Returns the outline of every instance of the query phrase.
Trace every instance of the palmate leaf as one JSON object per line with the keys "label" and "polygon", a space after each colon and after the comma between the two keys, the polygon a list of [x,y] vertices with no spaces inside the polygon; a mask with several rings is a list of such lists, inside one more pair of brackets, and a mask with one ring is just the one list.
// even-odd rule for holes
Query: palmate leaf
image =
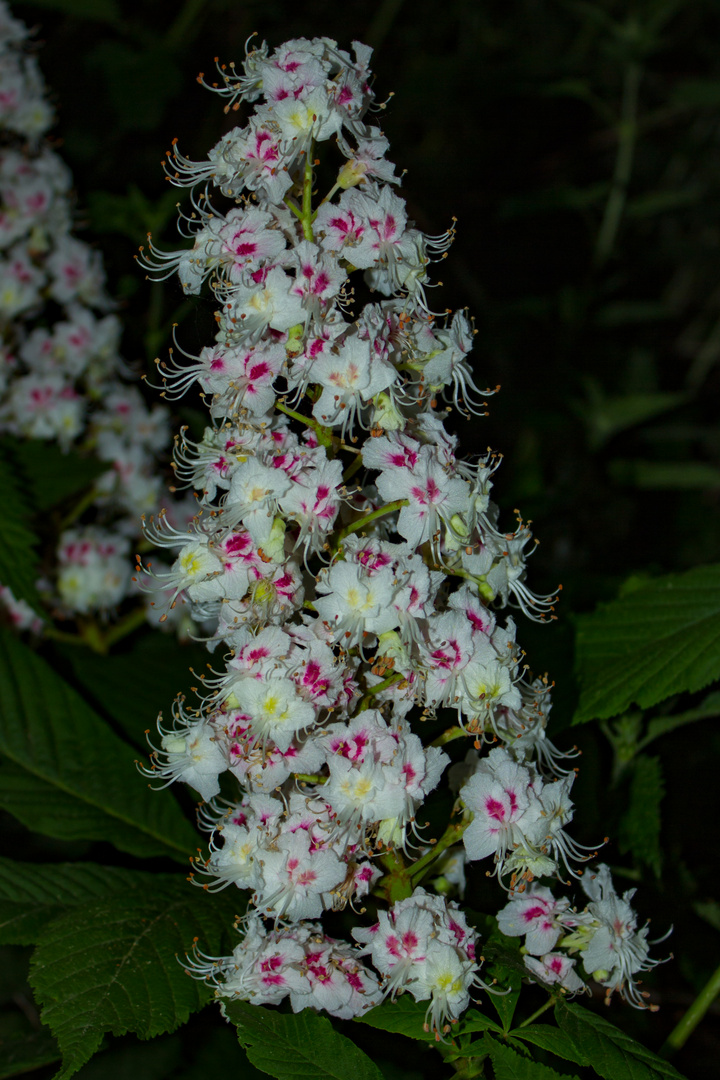
{"label": "palmate leaf", "polygon": [[[509,1047],[487,1036],[485,1044],[492,1062],[495,1080],[570,1080],[565,1074],[560,1074],[548,1066],[521,1055]],[[576,1076],[572,1080],[577,1080]]]}
{"label": "palmate leaf", "polygon": [[580,1065],[585,1065],[589,1064],[588,1058],[574,1043],[568,1034],[557,1027],[547,1024],[532,1024],[516,1029],[511,1033],[513,1037],[530,1043],[552,1053],[556,1056]]}
{"label": "palmate leaf", "polygon": [[42,1007],[41,1017],[58,1040],[64,1061],[56,1080],[68,1080],[99,1048],[105,1033],[119,1035],[131,1032],[143,1039],[174,1030],[213,997],[206,983],[189,978],[180,960],[192,949],[195,938],[203,952],[218,954],[223,936],[244,904],[235,890],[213,895],[192,888],[184,879],[136,872],[133,887],[120,894],[75,907],[52,921],[39,936],[31,964],[30,982]]}
{"label": "palmate leaf", "polygon": [[229,1020],[236,1025],[239,1040],[252,1064],[279,1080],[295,1080],[300,1077],[312,1080],[383,1080],[381,1071],[351,1040],[335,1031],[330,1021],[308,1008],[297,1014],[283,1014],[235,1000],[225,1006],[224,1011]]}
{"label": "palmate leaf", "polygon": [[26,826],[59,838],[107,840],[122,850],[138,856],[169,856],[184,863],[197,844],[196,834],[169,792],[152,792],[135,770],[133,751],[89,708],[78,694],[40,658],[7,631],[0,631],[0,684],[4,689],[0,702],[0,753],[11,763],[1,769],[0,805],[14,813]]}
{"label": "palmate leaf", "polygon": [[555,1014],[559,1027],[567,1034],[578,1051],[588,1059],[596,1073],[607,1080],[686,1080],[671,1064],[663,1060],[602,1017],[584,1007],[571,1003],[558,1003],[555,1008]]}
{"label": "palmate leaf", "polygon": [[573,723],[616,716],[633,703],[646,709],[677,693],[699,690],[720,676],[720,565],[716,564],[657,579],[578,620],[577,645],[577,666],[581,689],[580,702]]}
{"label": "palmate leaf", "polygon": [[[71,908],[84,905],[93,900],[147,886],[147,873],[89,863],[55,864],[42,865],[18,862],[10,859],[0,858],[0,944],[30,945],[36,943],[40,935],[52,919],[64,914]],[[153,875],[153,882],[160,884],[169,877]]]}

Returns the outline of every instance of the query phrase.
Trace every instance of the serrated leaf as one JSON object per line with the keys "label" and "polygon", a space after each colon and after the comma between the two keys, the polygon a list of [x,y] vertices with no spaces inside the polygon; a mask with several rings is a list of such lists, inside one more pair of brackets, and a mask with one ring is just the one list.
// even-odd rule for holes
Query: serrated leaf
{"label": "serrated leaf", "polygon": [[279,1013],[240,1001],[234,1001],[225,1006],[225,1015],[237,1026],[239,1040],[252,1064],[280,1080],[303,1077],[313,1080],[382,1080],[382,1074],[376,1065],[349,1039],[335,1031],[329,1020],[310,1009],[306,1009],[296,1015]]}
{"label": "serrated leaf", "polygon": [[34,944],[51,919],[63,914],[70,908],[85,904],[94,899],[118,893],[125,893],[147,883],[147,875],[141,872],[91,863],[76,863],[43,865],[18,862],[10,859],[0,858],[0,943],[23,945]]}
{"label": "serrated leaf", "polygon": [[12,810],[30,829],[39,829],[56,838],[103,839],[136,856],[166,855],[184,863],[196,845],[196,833],[169,792],[150,791],[135,769],[133,752],[46,663],[7,631],[0,631],[0,683],[4,689],[0,705],[0,751],[12,764],[2,771],[6,781],[0,786],[0,805]]}
{"label": "serrated leaf", "polygon": [[631,852],[637,861],[650,866],[659,876],[661,864],[660,833],[661,827],[660,805],[664,792],[664,784],[660,759],[642,754],[633,759],[629,805],[621,820],[618,838],[619,847],[622,853]]}
{"label": "serrated leaf", "polygon": [[588,1057],[577,1048],[567,1033],[554,1026],[547,1024],[540,1024],[536,1025],[529,1025],[515,1029],[511,1033],[514,1038],[524,1040],[557,1056],[583,1066],[589,1064]]}
{"label": "serrated leaf", "polygon": [[434,1032],[424,1030],[424,1026],[427,1009],[426,1003],[414,1001],[410,995],[404,993],[394,1001],[387,1000],[355,1018],[355,1022],[362,1023],[381,1030],[404,1035],[409,1038],[427,1042],[435,1042]]}
{"label": "serrated leaf", "polygon": [[[523,1056],[508,1046],[502,1044],[487,1036],[485,1044],[491,1060],[496,1080],[563,1080],[565,1074],[560,1074],[551,1068],[532,1059]],[[576,1076],[572,1080],[579,1080]]]}
{"label": "serrated leaf", "polygon": [[686,1080],[671,1064],[663,1060],[602,1017],[581,1006],[571,1003],[563,1003],[556,1006],[555,1013],[558,1024],[567,1035],[580,1053],[586,1055],[596,1073],[607,1080]]}
{"label": "serrated leaf", "polygon": [[[355,1021],[382,1030],[403,1035],[409,1038],[430,1043],[436,1043],[435,1033],[424,1028],[428,1006],[428,1002],[416,1001],[408,994],[403,994],[393,1002],[388,1000],[357,1017]],[[500,1025],[477,1010],[470,1009],[464,1015],[458,1024],[452,1026],[452,1038],[469,1033],[489,1030],[502,1033]]]}
{"label": "serrated leaf", "polygon": [[237,896],[211,895],[193,888],[182,878],[172,883],[166,880],[158,885],[156,875],[144,874],[146,885],[121,895],[79,906],[52,921],[40,936],[31,964],[30,982],[42,1007],[41,1017],[59,1041],[64,1063],[55,1080],[67,1080],[94,1054],[106,1033],[120,1035],[131,1032],[143,1039],[174,1030],[212,998],[209,986],[189,977],[178,959],[191,950],[196,937],[202,950],[216,955],[236,909],[230,906]]}
{"label": "serrated leaf", "polygon": [[502,1034],[502,1028],[494,1021],[477,1010],[471,1009],[466,1012],[461,1021],[458,1033],[463,1034],[488,1031]]}
{"label": "serrated leaf", "polygon": [[498,993],[488,994],[489,999],[500,1017],[503,1029],[506,1032],[510,1030],[521,988],[521,974],[516,970],[510,969],[500,965],[492,965],[488,972],[493,978],[497,978],[500,986],[504,990],[509,989],[509,993]]}
{"label": "serrated leaf", "polygon": [[90,488],[98,477],[108,472],[111,467],[107,462],[101,462],[95,457],[72,450],[63,453],[56,444],[43,440],[24,440],[13,445],[12,453],[17,460],[30,486],[29,495],[35,508],[41,511],[47,510],[74,495],[78,495]]}
{"label": "serrated leaf", "polygon": [[42,607],[36,588],[37,570],[36,538],[29,524],[30,510],[21,486],[22,481],[15,474],[9,462],[0,457],[0,498],[3,511],[0,517],[0,583],[11,589],[16,599],[24,601],[41,613]]}
{"label": "serrated leaf", "polygon": [[572,723],[581,723],[591,719],[606,719],[624,711],[634,703],[646,709],[674,694],[701,689],[720,676],[720,565],[714,564],[659,579],[577,620],[576,662],[581,689],[580,702]]}

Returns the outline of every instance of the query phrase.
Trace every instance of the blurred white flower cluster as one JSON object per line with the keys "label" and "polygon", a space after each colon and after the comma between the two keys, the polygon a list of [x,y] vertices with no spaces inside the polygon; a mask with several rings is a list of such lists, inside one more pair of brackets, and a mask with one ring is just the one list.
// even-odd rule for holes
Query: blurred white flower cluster
{"label": "blurred white flower cluster", "polygon": [[[353,57],[328,39],[300,40],[249,52],[241,70],[222,67],[212,88],[234,108],[242,101],[256,103],[245,127],[229,131],[202,162],[192,162],[174,145],[165,164],[170,182],[193,188],[192,211],[179,222],[192,247],[166,254],[151,239],[139,262],[157,278],[177,274],[186,294],[208,286],[218,302],[216,340],[195,355],[158,366],[169,397],[198,385],[211,417],[201,441],[178,440],[175,474],[196,491],[200,509],[187,531],[174,530],[162,516],[147,524],[153,542],[178,551],[171,571],[147,573],[216,626],[209,646],[221,644],[219,669],[206,676],[198,708],[179,701],[145,772],[165,785],[181,779],[205,800],[199,817],[210,836],[208,855],[197,860],[194,881],[210,889],[239,887],[251,897],[244,938],[230,957],[194,957],[193,972],[213,982],[220,996],[275,1004],[288,994],[293,1010],[314,1006],[346,1018],[404,991],[427,1003],[426,1023],[440,1036],[462,1013],[481,980],[477,936],[455,903],[420,886],[428,875],[462,884],[465,861],[489,859],[514,904],[533,880],[574,874],[589,854],[569,838],[571,773],[546,736],[550,687],[527,674],[508,603],[539,622],[550,616],[555,596],[534,596],[524,581],[531,534],[522,519],[505,532],[490,494],[498,457],[489,451],[470,462],[457,457],[457,438],[444,426],[450,404],[479,416],[484,408],[468,362],[474,331],[465,311],[434,313],[428,301],[431,262],[449,247],[453,231],[430,239],[410,223],[381,130],[365,118],[376,113],[366,46],[355,43]],[[437,845],[419,852],[417,815],[451,760],[443,747],[460,738],[474,747],[451,771],[457,815]],[[353,927],[359,951],[326,936],[319,920],[325,911],[380,902],[374,925]],[[596,978],[638,1002],[632,976],[647,965],[641,943],[634,961],[593,967]],[[417,723],[445,709],[454,726],[427,744]],[[608,925],[601,903],[583,923],[587,959],[591,929]],[[560,978],[546,955],[532,972],[548,984]],[[570,992],[585,986],[569,960],[561,977]],[[333,140],[339,163],[318,147]]]}
{"label": "blurred white flower cluster", "polygon": [[[29,52],[28,31],[0,1],[0,436],[57,444],[64,452],[75,448],[105,464],[71,529],[60,535],[55,566],[48,565],[43,592],[60,617],[112,610],[133,590],[130,542],[140,534],[139,517],[159,506],[164,488],[157,455],[166,451],[169,440],[168,410],[163,406],[148,408],[138,388],[127,383],[130,374],[118,352],[122,327],[106,294],[101,254],[73,235],[72,178],[67,166],[43,139],[54,119],[35,57]],[[40,629],[37,617],[4,586],[0,598],[15,625]]]}

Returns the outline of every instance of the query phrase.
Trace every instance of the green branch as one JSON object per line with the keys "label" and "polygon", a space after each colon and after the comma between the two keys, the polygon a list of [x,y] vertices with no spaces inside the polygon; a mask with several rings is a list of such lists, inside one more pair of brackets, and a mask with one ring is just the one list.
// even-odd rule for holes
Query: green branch
{"label": "green branch", "polygon": [[468,814],[457,823],[449,825],[441,838],[433,846],[430,851],[417,861],[410,867],[409,872],[414,888],[419,882],[428,872],[437,858],[446,850],[451,847],[461,839],[466,829],[472,820],[472,816]]}
{"label": "green branch", "polygon": [[682,1047],[704,1016],[715,999],[720,993],[720,968],[719,966],[670,1034],[660,1050],[660,1055],[668,1058]]}
{"label": "green branch", "polygon": [[377,519],[393,512],[408,504],[408,499],[400,499],[390,503],[368,514],[342,529],[338,537],[336,547],[339,547],[346,536],[361,529],[366,525]]}

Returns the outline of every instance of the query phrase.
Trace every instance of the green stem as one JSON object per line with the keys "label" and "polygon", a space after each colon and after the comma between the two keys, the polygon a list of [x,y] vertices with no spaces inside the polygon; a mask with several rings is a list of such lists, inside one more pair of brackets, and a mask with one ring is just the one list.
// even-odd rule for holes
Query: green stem
{"label": "green stem", "polygon": [[515,1030],[519,1030],[535,1021],[540,1016],[553,1006],[556,1001],[556,995],[551,995],[547,1001],[516,1028]]}
{"label": "green stem", "polygon": [[338,537],[337,544],[339,546],[346,536],[361,529],[366,525],[379,518],[395,511],[408,504],[408,499],[400,499],[390,503],[368,514],[342,529]]}
{"label": "green stem", "polygon": [[170,49],[176,49],[181,46],[185,38],[192,40],[194,33],[193,24],[203,10],[206,0],[186,0],[180,12],[168,31],[165,38],[165,45]]}
{"label": "green stem", "polygon": [[290,409],[277,399],[274,406],[284,414],[300,422],[315,431],[319,442],[327,449],[332,446],[332,434],[329,429],[325,428],[315,419]]}
{"label": "green stem", "polygon": [[472,817],[468,816],[458,823],[449,825],[442,837],[428,852],[410,867],[409,873],[415,887],[421,878],[425,876],[432,864],[442,852],[457,843],[470,823]]}
{"label": "green stem", "polygon": [[404,676],[399,673],[394,673],[383,680],[379,683],[369,688],[364,695],[361,701],[357,711],[360,712],[367,707],[367,704],[372,697],[391,686],[395,683],[403,680]]}
{"label": "green stem", "polygon": [[669,1057],[683,1046],[720,992],[720,968],[719,966],[670,1034],[660,1050],[660,1056]]}
{"label": "green stem", "polygon": [[86,647],[88,642],[80,635],[58,630],[55,627],[49,626],[43,630],[42,636],[46,638],[64,643]]}
{"label": "green stem", "polygon": [[448,729],[430,743],[431,746],[438,747],[444,745],[449,742],[467,735],[466,730],[460,726],[455,726]]}
{"label": "green stem", "polygon": [[316,209],[312,214],[311,220],[314,222],[318,212],[319,208],[325,203],[330,200],[339,189],[340,185],[336,182],[334,185],[321,201]]}
{"label": "green stem", "polygon": [[313,241],[313,235],[312,222],[313,218],[312,209],[312,155],[313,147],[312,143],[306,152],[304,171],[302,201],[302,214],[301,219],[304,238],[309,241]]}
{"label": "green stem", "polygon": [[357,456],[348,467],[343,474],[343,483],[347,484],[350,479],[356,474],[363,464],[362,460],[362,456],[359,452]]}
{"label": "green stem", "polygon": [[97,492],[93,486],[75,505],[73,508],[63,519],[60,526],[60,531],[63,531],[71,526],[95,501],[97,497]]}
{"label": "green stem", "polygon": [[396,848],[379,857],[379,861],[386,871],[385,875],[378,884],[377,895],[383,896],[388,902],[393,903],[411,897],[413,890],[413,884],[401,853]]}
{"label": "green stem", "polygon": [[107,649],[145,624],[147,620],[146,610],[144,606],[140,606],[130,612],[114,626],[105,633],[104,638],[104,642]]}
{"label": "green stem", "polygon": [[637,118],[638,102],[638,92],[641,75],[640,65],[633,60],[626,65],[624,74],[620,120],[618,128],[618,144],[614,171],[610,190],[603,218],[596,242],[595,255],[596,264],[601,265],[612,253],[624,210],[627,197],[627,191],[631,175],[638,128]]}
{"label": "green stem", "polygon": [[686,724],[700,720],[720,716],[720,711],[716,706],[706,707],[701,706],[685,713],[656,718],[649,723],[646,735],[638,743],[636,749],[637,754],[643,750],[657,738],[666,733]]}
{"label": "green stem", "polygon": [[78,624],[82,638],[87,646],[100,655],[106,655],[108,650],[103,633],[98,626],[93,620],[84,621],[78,619]]}

